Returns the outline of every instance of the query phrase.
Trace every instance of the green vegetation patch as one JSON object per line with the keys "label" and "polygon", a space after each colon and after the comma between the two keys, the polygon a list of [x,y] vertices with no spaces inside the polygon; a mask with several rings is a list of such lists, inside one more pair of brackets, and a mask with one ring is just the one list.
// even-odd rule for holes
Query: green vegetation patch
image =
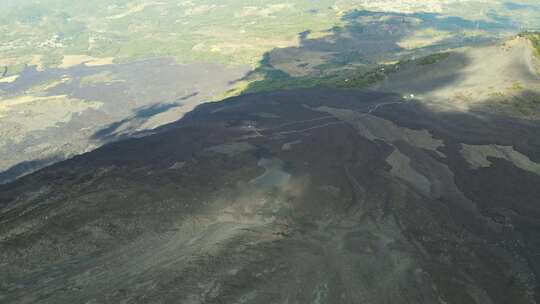
{"label": "green vegetation patch", "polygon": [[496,99],[496,103],[494,103],[495,109],[503,113],[513,116],[526,119],[538,119],[540,114],[540,95],[536,93],[528,92],[518,96],[508,97],[502,94],[495,94],[491,97]]}
{"label": "green vegetation patch", "polygon": [[269,66],[263,66],[255,70],[254,74],[263,79],[251,82],[242,93],[251,93],[267,91],[303,88],[307,88],[319,86],[334,88],[365,88],[369,86],[385,79],[388,75],[397,71],[401,62],[394,64],[390,64],[380,65],[376,67],[368,67],[364,66],[328,72],[325,74],[294,77],[282,71]]}
{"label": "green vegetation patch", "polygon": [[[340,26],[342,22],[339,12],[332,7],[335,1],[327,0],[317,2],[298,0],[288,2],[277,0],[258,2],[238,0],[230,0],[219,2],[204,0],[182,1],[168,1],[142,0],[138,1],[116,0],[99,0],[88,2],[61,0],[48,1],[32,0],[20,0],[0,11],[0,38],[3,42],[0,48],[0,67],[30,64],[33,55],[56,58],[66,55],[85,55],[95,57],[114,57],[116,62],[125,62],[143,58],[160,57],[174,57],[179,63],[210,62],[233,64],[256,64],[264,53],[275,47],[294,46],[298,41],[298,33],[308,30],[318,33],[334,26]],[[58,66],[58,60],[43,61],[44,68]],[[317,13],[306,13],[311,8]]]}
{"label": "green vegetation patch", "polygon": [[419,65],[429,65],[437,63],[443,60],[444,60],[450,56],[450,52],[441,52],[443,53],[438,53],[426,56],[421,59],[420,58]]}
{"label": "green vegetation patch", "polygon": [[526,118],[538,118],[538,114],[540,113],[540,95],[536,94],[529,94],[525,96],[514,97],[509,105],[513,110],[522,116]]}
{"label": "green vegetation patch", "polygon": [[520,37],[524,37],[530,40],[532,44],[536,51],[536,55],[540,58],[540,32],[525,32],[520,34]]}
{"label": "green vegetation patch", "polygon": [[[338,35],[343,30],[343,25],[353,21],[361,23],[349,29],[355,31],[374,30],[375,35],[368,39],[380,39],[382,33],[390,31],[393,38],[400,38],[397,29],[403,26],[404,16],[397,15],[392,18],[376,14],[368,15],[363,9],[374,11],[385,11],[388,5],[364,7],[354,0],[322,0],[318,1],[300,0],[287,1],[279,0],[256,1],[234,0],[217,1],[205,0],[177,1],[137,0],[96,0],[87,2],[64,0],[11,0],[9,5],[0,6],[0,41],[0,66],[14,66],[18,64],[32,64],[33,55],[41,55],[44,59],[61,57],[65,55],[85,55],[95,57],[114,57],[116,62],[125,62],[143,58],[164,57],[173,57],[180,63],[207,62],[246,64],[255,66],[263,54],[271,49],[295,46],[301,40],[324,36],[331,32]],[[433,33],[452,32],[477,29],[479,24],[458,17],[491,5],[477,4],[478,7],[450,11],[456,18],[433,18],[437,15],[419,15],[414,17],[423,21],[414,26],[416,31],[427,33],[430,39]],[[332,68],[345,62],[363,62],[365,58],[358,52],[352,51],[338,55],[327,67]],[[497,32],[506,28],[504,24],[484,22],[480,24],[483,30]],[[513,11],[508,16],[523,21],[528,20],[535,21],[537,16],[526,18]],[[43,68],[58,66],[58,60],[44,60]],[[382,23],[380,27],[373,28],[374,22]],[[309,31],[309,37],[298,36]],[[391,4],[397,8],[402,5]]]}

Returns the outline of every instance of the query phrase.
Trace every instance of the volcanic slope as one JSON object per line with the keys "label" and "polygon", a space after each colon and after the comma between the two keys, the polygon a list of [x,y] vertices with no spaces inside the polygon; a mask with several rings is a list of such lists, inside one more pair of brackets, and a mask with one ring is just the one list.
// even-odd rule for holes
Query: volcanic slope
{"label": "volcanic slope", "polygon": [[398,64],[393,72],[388,74],[384,80],[371,87],[376,90],[390,92],[397,92],[407,96],[412,96],[423,101],[433,109],[439,111],[470,111],[491,112],[501,115],[517,117],[528,119],[538,119],[540,111],[540,66],[537,53],[530,40],[523,34],[497,43],[476,47],[465,47]]}
{"label": "volcanic slope", "polygon": [[535,303],[540,300],[539,278],[540,264],[540,208],[538,204],[540,181],[540,126],[532,122],[486,114],[483,118],[463,112],[433,112],[421,102],[402,99],[399,95],[369,91],[316,88],[240,96],[222,102],[202,105],[178,122],[161,128],[158,134],[121,141],[46,168],[0,187],[0,302],[11,303],[442,303]]}

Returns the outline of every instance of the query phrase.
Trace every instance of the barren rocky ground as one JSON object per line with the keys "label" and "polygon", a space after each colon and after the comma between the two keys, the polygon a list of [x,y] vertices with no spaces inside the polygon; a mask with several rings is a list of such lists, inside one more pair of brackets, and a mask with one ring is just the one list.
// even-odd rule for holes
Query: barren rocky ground
{"label": "barren rocky ground", "polygon": [[99,0],[89,3],[66,1],[1,1],[0,36],[7,42],[0,46],[0,303],[143,303],[232,304],[243,303],[332,304],[337,303],[532,304],[540,301],[540,33],[528,30],[538,27],[539,4],[532,0],[361,1],[264,1],[247,5],[245,1],[128,1]]}
{"label": "barren rocky ground", "polygon": [[8,303],[350,303],[535,303],[540,299],[538,285],[540,212],[537,208],[540,158],[539,124],[487,114],[482,117],[464,112],[435,112],[419,101],[402,99],[400,95],[357,90],[311,89],[248,95],[201,106],[180,121],[161,128],[157,134],[110,144],[94,151],[57,164],[0,188],[1,299]]}
{"label": "barren rocky ground", "polygon": [[199,104],[217,97],[227,90],[233,87],[235,81],[245,75],[249,70],[248,66],[230,66],[215,64],[198,64],[180,65],[170,58],[159,58],[123,64],[108,64],[96,66],[77,64],[73,66],[40,71],[33,67],[29,67],[11,82],[0,83],[0,183],[4,183],[53,163],[94,149],[107,142],[119,139],[141,130],[149,130],[176,120]]}

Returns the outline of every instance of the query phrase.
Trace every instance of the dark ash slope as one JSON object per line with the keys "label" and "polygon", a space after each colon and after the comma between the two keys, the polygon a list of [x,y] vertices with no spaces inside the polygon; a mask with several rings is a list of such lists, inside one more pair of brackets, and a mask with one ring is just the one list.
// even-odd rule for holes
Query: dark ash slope
{"label": "dark ash slope", "polygon": [[52,166],[0,188],[0,303],[227,303],[534,303],[539,300],[540,242],[540,177],[534,164],[540,163],[540,127],[534,124],[488,116],[480,117],[459,113],[433,113],[414,101],[404,101],[396,95],[353,90],[312,89],[242,96],[220,103],[203,105],[182,120],[151,136],[118,142]]}

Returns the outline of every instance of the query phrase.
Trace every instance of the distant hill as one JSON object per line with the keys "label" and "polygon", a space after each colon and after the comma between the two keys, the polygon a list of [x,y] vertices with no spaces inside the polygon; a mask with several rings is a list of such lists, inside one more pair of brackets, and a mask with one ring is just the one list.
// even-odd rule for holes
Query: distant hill
{"label": "distant hill", "polygon": [[424,64],[421,58],[419,63],[411,62],[401,65],[400,69],[372,87],[380,90],[394,92],[398,92],[405,95],[412,94],[439,109],[469,111],[483,111],[524,118],[538,120],[540,112],[540,63],[534,40],[521,36],[517,36],[492,45],[478,47],[457,49],[445,54],[445,56]]}

